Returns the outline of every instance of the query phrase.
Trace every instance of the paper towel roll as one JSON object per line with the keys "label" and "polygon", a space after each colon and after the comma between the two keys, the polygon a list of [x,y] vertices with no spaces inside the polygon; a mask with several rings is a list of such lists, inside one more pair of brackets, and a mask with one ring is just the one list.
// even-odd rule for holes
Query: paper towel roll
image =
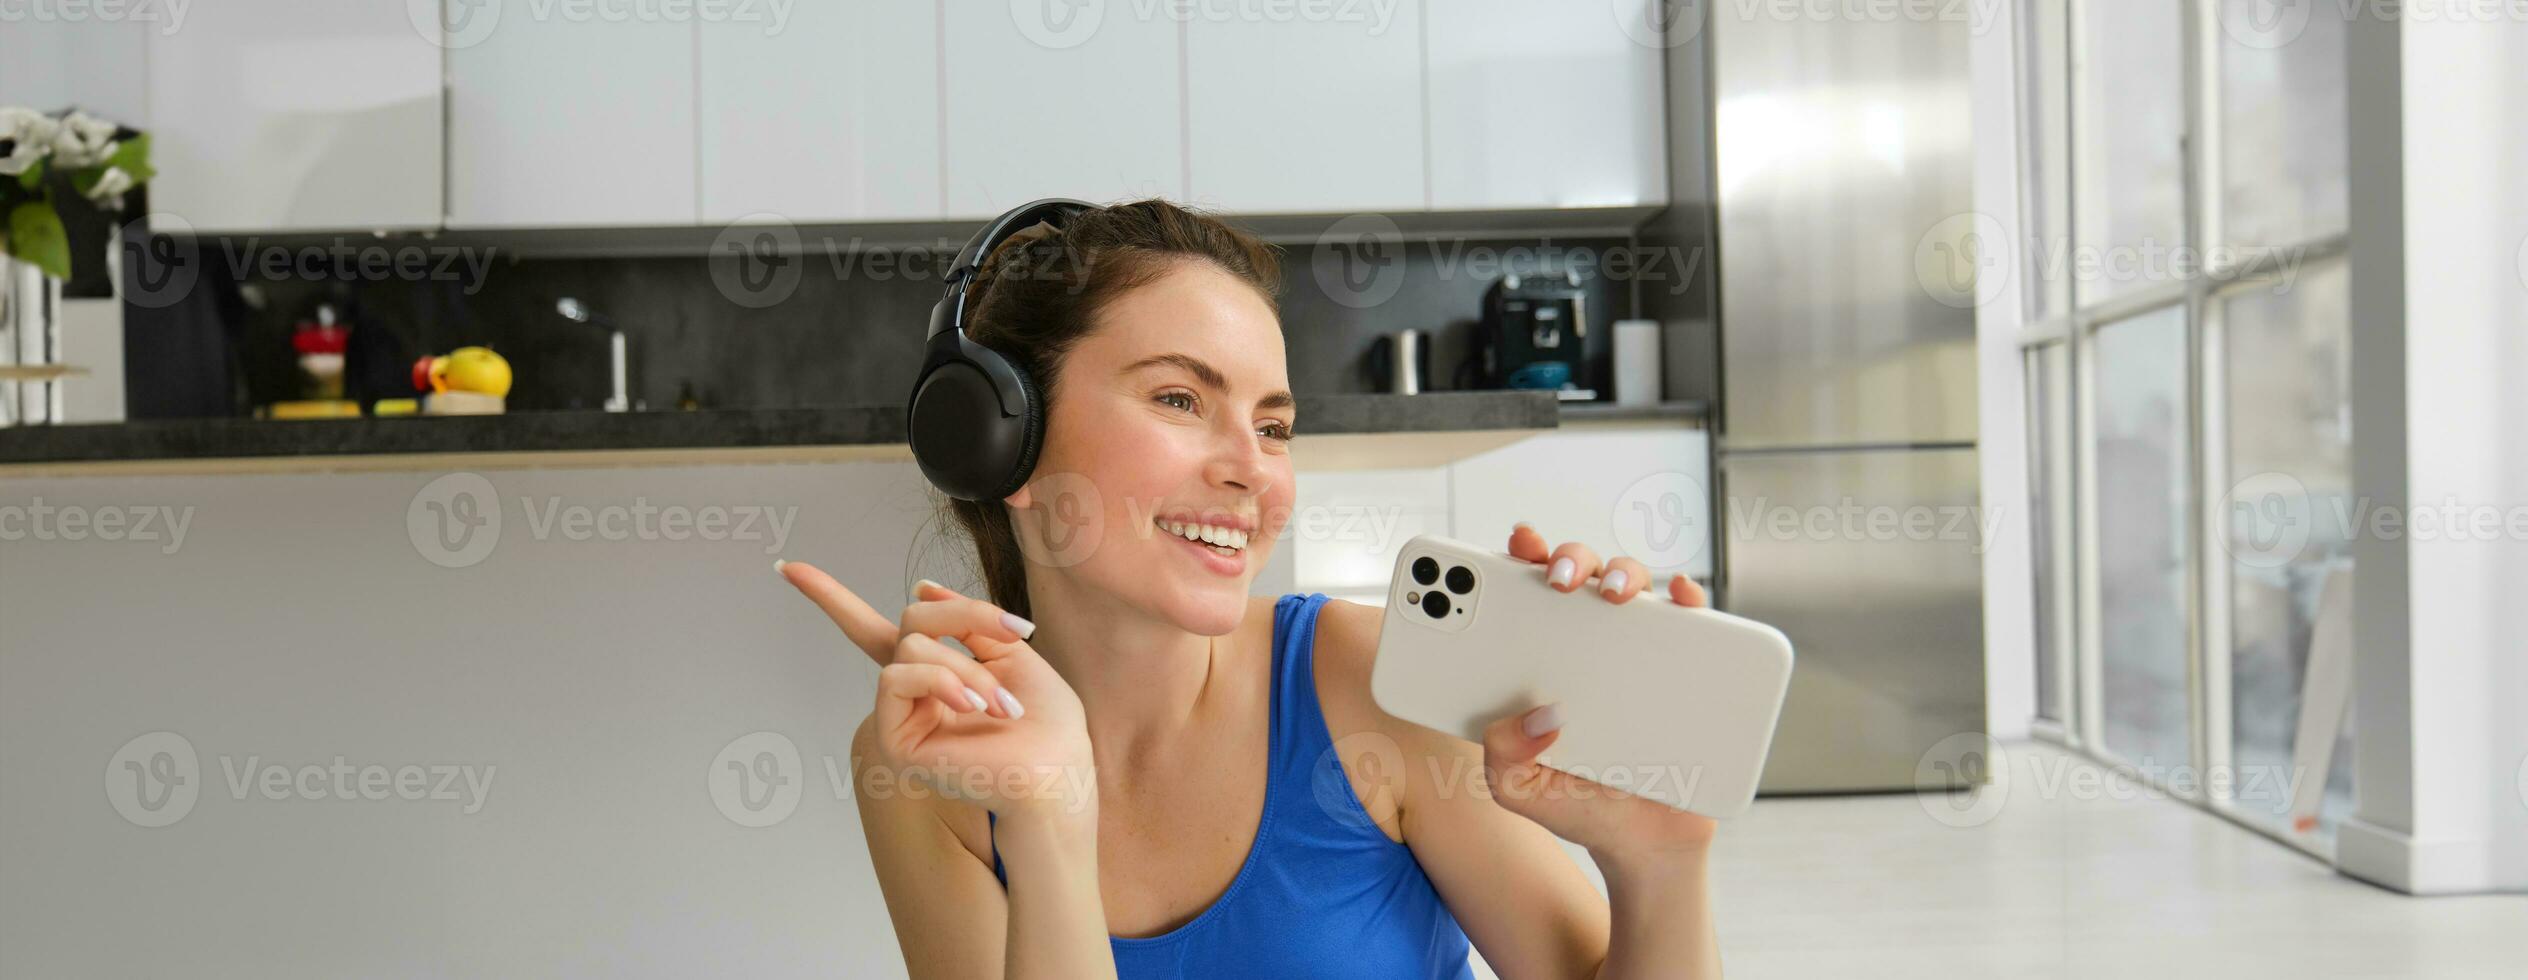
{"label": "paper towel roll", "polygon": [[1662,399],[1661,325],[1656,320],[1636,319],[1616,322],[1613,327],[1613,371],[1615,378],[1615,402],[1620,405],[1637,406],[1656,404]]}

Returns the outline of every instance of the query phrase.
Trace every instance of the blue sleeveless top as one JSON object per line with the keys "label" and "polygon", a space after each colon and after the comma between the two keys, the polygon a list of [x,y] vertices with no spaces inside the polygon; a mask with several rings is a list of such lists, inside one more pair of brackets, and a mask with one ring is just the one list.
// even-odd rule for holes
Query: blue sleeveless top
{"label": "blue sleeveless top", "polygon": [[[1344,772],[1317,698],[1312,661],[1316,621],[1326,594],[1283,595],[1275,606],[1267,787],[1263,812],[1245,862],[1223,894],[1196,918],[1165,934],[1143,938],[1110,938],[1119,977],[1221,980],[1288,977],[1472,980],[1468,939],[1407,847],[1388,838],[1359,802]],[[1007,875],[994,842],[994,873],[1006,887]]]}

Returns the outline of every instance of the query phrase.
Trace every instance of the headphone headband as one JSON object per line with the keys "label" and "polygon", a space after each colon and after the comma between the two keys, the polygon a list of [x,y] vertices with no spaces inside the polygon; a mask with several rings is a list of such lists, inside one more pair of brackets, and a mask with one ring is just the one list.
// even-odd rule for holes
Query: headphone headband
{"label": "headphone headband", "polygon": [[931,312],[922,365],[907,406],[908,443],[922,472],[933,485],[959,500],[995,500],[1016,492],[1033,470],[1042,441],[1045,410],[1036,383],[1017,364],[967,337],[965,323],[970,287],[979,278],[982,265],[1010,236],[1044,221],[1059,227],[1096,205],[1074,199],[1052,198],[1024,204],[987,223],[957,255],[945,277],[945,293]]}
{"label": "headphone headband", "polygon": [[946,291],[931,317],[928,336],[933,338],[947,330],[963,331],[969,286],[979,277],[982,265],[1009,237],[1040,222],[1049,222],[1060,228],[1076,215],[1095,208],[1092,204],[1074,199],[1048,198],[1024,204],[1005,213],[987,224],[957,253],[945,277]]}

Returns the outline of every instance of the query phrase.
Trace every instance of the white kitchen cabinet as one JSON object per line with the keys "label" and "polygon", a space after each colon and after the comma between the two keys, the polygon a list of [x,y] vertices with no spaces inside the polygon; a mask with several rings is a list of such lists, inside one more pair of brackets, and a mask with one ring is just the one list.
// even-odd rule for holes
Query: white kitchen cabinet
{"label": "white kitchen cabinet", "polygon": [[187,7],[178,31],[147,27],[147,112],[156,178],[150,189],[151,207],[201,231],[346,231],[437,227],[442,211],[441,52],[425,18],[417,25],[403,4],[310,4],[285,0],[232,0]]}
{"label": "white kitchen cabinet", "polygon": [[706,20],[700,26],[700,111],[701,220],[714,225],[765,212],[799,223],[935,219],[944,215],[941,157],[939,0],[878,0],[871,2],[798,4],[782,28],[736,20]]}
{"label": "white kitchen cabinet", "polygon": [[1428,203],[1422,118],[1424,76],[1421,46],[1423,2],[1402,0],[1392,4],[1332,4],[1322,18],[1296,17],[1281,20],[1190,17],[1186,34],[1189,109],[1187,128],[1191,199],[1198,204],[1242,213],[1421,211]]}
{"label": "white kitchen cabinet", "polygon": [[[1665,35],[1649,30],[1648,14],[1664,0],[1621,0],[1577,5],[1565,0],[1449,0],[1430,5],[1427,34],[1431,176],[1429,205],[1436,210],[1470,210],[1655,206],[1667,203],[1662,42],[1696,43],[1684,28]],[[1673,5],[1680,11],[1701,12],[1706,4]]]}
{"label": "white kitchen cabinet", "polygon": [[1047,4],[948,2],[944,22],[947,209],[950,218],[986,218],[1029,200],[1058,195],[1103,203],[1153,196],[1182,200],[1186,195],[1181,23],[1157,3]]}
{"label": "white kitchen cabinet", "polygon": [[695,72],[698,25],[690,18],[600,17],[602,9],[560,4],[547,8],[474,7],[473,18],[494,17],[495,22],[470,24],[451,35],[446,60],[448,95],[448,226],[462,228],[691,225],[700,223]]}
{"label": "white kitchen cabinet", "polygon": [[1514,523],[1528,521],[1552,544],[1578,540],[1605,558],[1626,554],[1643,562],[1664,589],[1668,577],[1681,572],[1705,581],[1712,575],[1713,545],[1708,433],[1683,422],[1566,422],[1563,427],[1451,465],[1451,522],[1457,538],[1488,547],[1504,547]]}

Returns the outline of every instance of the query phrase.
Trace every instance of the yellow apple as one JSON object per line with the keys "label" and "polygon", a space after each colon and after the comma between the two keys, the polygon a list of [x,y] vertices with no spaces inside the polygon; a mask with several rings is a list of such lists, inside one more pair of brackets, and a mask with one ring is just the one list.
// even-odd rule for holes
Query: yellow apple
{"label": "yellow apple", "polygon": [[501,355],[485,347],[462,347],[446,355],[444,367],[441,371],[446,387],[451,390],[478,392],[496,397],[505,397],[513,383],[512,367]]}

